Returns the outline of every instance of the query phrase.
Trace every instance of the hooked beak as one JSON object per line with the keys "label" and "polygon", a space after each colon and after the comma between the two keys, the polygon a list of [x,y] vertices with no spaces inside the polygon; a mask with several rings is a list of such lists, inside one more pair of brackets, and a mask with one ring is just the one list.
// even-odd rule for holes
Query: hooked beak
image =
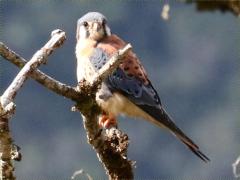
{"label": "hooked beak", "polygon": [[103,27],[102,23],[98,22],[92,22],[90,25],[89,23],[90,27],[89,29],[90,35],[89,37],[93,39],[98,41],[98,40],[102,39],[105,35],[105,30],[104,28],[106,27]]}
{"label": "hooked beak", "polygon": [[99,32],[102,28],[102,24],[98,22],[93,22],[92,27],[94,31]]}

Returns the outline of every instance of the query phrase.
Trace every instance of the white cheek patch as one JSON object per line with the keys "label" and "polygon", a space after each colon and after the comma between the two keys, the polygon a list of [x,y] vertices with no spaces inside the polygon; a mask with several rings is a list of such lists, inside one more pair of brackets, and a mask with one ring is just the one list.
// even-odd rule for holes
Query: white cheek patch
{"label": "white cheek patch", "polygon": [[83,39],[84,39],[88,37],[89,33],[88,32],[84,26],[80,26],[80,30],[79,33],[80,37],[78,38]]}

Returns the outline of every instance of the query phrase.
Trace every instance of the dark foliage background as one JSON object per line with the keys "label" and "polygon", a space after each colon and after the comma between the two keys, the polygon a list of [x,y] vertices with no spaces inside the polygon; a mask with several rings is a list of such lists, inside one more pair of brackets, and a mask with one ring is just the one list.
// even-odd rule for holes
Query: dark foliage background
{"label": "dark foliage background", "polygon": [[[47,41],[52,30],[58,28],[63,29],[67,34],[67,40],[64,46],[52,55],[47,66],[41,67],[41,70],[61,81],[74,86],[76,85],[75,38],[76,20],[88,11],[99,11],[106,15],[112,31],[134,46],[134,50],[142,61],[153,84],[159,93],[164,105],[175,121],[201,148],[211,159],[210,163],[206,164],[197,158],[169,133],[162,130],[147,122],[121,117],[119,121],[120,128],[128,133],[131,140],[129,151],[129,157],[137,162],[134,176],[143,178],[182,179],[205,179],[232,178],[232,164],[239,154],[239,139],[240,135],[239,114],[239,48],[239,20],[231,14],[218,12],[210,13],[200,13],[196,11],[194,5],[188,5],[171,1],[170,21],[163,21],[160,16],[163,5],[163,1],[62,1],[1,1],[1,34],[0,39],[19,54],[28,59]],[[95,153],[87,143],[85,134],[79,113],[70,112],[73,103],[49,91],[30,79],[21,90],[16,98],[17,110],[11,122],[12,133],[16,143],[22,148],[23,160],[16,164],[16,176],[20,179],[68,179],[75,170],[83,169],[96,178],[106,178],[104,170],[98,161]],[[0,58],[0,95],[20,70]]]}

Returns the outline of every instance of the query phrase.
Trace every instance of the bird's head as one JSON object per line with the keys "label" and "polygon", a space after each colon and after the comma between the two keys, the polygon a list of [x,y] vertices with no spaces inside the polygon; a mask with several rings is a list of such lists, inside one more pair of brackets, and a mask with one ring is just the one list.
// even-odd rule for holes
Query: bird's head
{"label": "bird's head", "polygon": [[76,36],[77,40],[85,39],[89,39],[93,40],[98,41],[105,37],[109,35],[111,35],[110,29],[107,24],[107,21],[105,16],[98,12],[89,12],[80,18],[77,23],[77,31]]}

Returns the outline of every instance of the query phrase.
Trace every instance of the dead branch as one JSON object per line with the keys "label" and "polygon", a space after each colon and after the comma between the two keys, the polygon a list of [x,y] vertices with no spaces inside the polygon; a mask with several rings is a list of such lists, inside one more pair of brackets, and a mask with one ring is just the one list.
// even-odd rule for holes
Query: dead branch
{"label": "dead branch", "polygon": [[[58,94],[76,101],[81,98],[78,93],[75,89],[62,83],[47,75],[41,71],[37,69],[28,74],[30,77],[47,88]],[[3,58],[20,68],[24,67],[24,66],[27,62],[24,58],[19,55],[7,47],[4,43],[0,42],[0,54]]]}
{"label": "dead branch", "polygon": [[65,32],[58,30],[56,30],[60,32],[56,32],[52,33],[52,38],[39,50],[34,54],[30,61],[26,63],[22,69],[18,74],[10,85],[6,90],[1,97],[1,103],[3,107],[3,108],[11,102],[13,102],[13,100],[16,95],[16,94],[26,80],[28,76],[29,73],[40,66],[42,64],[46,64],[47,58],[53,51],[54,50],[61,45],[66,38],[65,36]]}
{"label": "dead branch", "polygon": [[9,120],[14,113],[15,107],[16,107],[13,101],[17,93],[27,79],[29,74],[42,64],[45,64],[49,55],[57,48],[61,46],[66,38],[65,37],[65,32],[60,30],[56,30],[52,32],[51,39],[38,51],[34,54],[30,61],[24,66],[0,98],[0,180],[14,180],[15,178],[13,174],[14,169],[13,165],[11,161],[13,159],[17,159],[16,154],[20,155],[17,151],[18,149],[13,143],[12,145],[13,140],[12,140],[9,128],[9,123],[8,125]]}
{"label": "dead branch", "polygon": [[[73,100],[76,104],[77,109],[82,113],[84,125],[87,133],[87,137],[88,141],[96,151],[100,161],[102,162],[110,179],[133,179],[132,162],[129,160],[127,158],[128,136],[117,129],[113,128],[109,130],[105,130],[99,129],[97,122],[97,118],[100,112],[100,110],[96,103],[95,99],[95,95],[97,88],[106,77],[116,69],[121,62],[121,60],[125,55],[131,48],[131,45],[128,44],[127,46],[117,52],[102,68],[93,78],[93,80],[90,84],[85,82],[81,83],[77,89],[62,83],[48,76],[39,70],[35,70],[31,71],[28,75],[47,88],[52,91],[69,99]],[[26,60],[11,50],[2,43],[0,43],[0,53],[2,57],[3,57],[20,68],[25,64],[26,64]]]}

